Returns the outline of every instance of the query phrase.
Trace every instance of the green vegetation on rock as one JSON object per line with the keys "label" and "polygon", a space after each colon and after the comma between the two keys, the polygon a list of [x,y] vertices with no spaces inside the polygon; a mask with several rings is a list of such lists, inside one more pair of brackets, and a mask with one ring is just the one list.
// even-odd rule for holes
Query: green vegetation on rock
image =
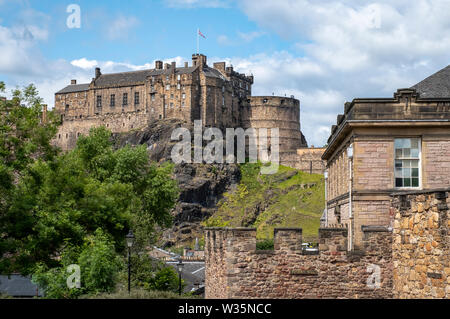
{"label": "green vegetation on rock", "polygon": [[318,230],[325,203],[324,192],[324,177],[319,174],[308,174],[292,168],[280,166],[277,173],[270,175],[264,175],[260,174],[261,163],[247,163],[240,165],[242,177],[240,182],[234,190],[224,194],[224,198],[219,202],[217,212],[202,224],[208,227],[256,227],[258,240],[273,238],[273,229],[277,227],[302,227],[304,241],[317,241]]}

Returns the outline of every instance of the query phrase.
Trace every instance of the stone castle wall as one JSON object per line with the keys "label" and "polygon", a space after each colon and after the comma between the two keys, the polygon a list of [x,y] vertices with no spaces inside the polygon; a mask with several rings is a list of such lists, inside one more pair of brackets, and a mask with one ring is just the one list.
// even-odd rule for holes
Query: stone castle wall
{"label": "stone castle wall", "polygon": [[205,228],[205,260],[206,264],[205,297],[210,298],[445,298],[450,299],[450,240],[449,229],[450,223],[449,196],[449,188],[437,190],[394,194],[390,202],[393,213],[390,223],[394,227],[361,225],[362,237],[359,249],[348,250],[349,228],[319,228],[319,255],[305,255],[301,249],[302,236],[301,229],[274,229],[274,250],[256,251],[256,230],[248,228],[225,229],[215,228]]}
{"label": "stone castle wall", "polygon": [[[299,101],[293,98],[269,96],[258,96],[254,97],[248,97],[247,103],[244,103],[241,109],[241,124],[244,129],[251,128],[259,129],[260,128],[279,128],[279,148],[280,152],[287,151],[291,151],[306,146],[302,144],[300,125],[300,108]],[[270,138],[270,131],[268,135]]]}
{"label": "stone castle wall", "polygon": [[[274,229],[274,250],[264,251],[256,250],[256,230],[247,228],[229,229],[207,228],[205,236],[206,249],[205,253],[206,271],[205,298],[392,298],[392,265],[390,249],[392,235],[387,229],[376,229],[366,228],[365,233],[365,251],[347,252],[347,228],[327,228],[319,230],[320,255],[304,255],[301,250],[302,236],[302,229]],[[374,272],[379,272],[379,286],[367,284]]]}
{"label": "stone castle wall", "polygon": [[449,231],[450,221],[450,212],[449,208],[450,200],[447,189],[440,192],[422,193],[394,196],[393,207],[395,211],[393,248],[394,270],[394,297],[399,298],[443,298],[450,299],[450,235]]}
{"label": "stone castle wall", "polygon": [[148,123],[147,118],[142,112],[125,112],[123,113],[92,116],[84,118],[73,118],[64,121],[64,124],[60,127],[58,132],[55,137],[55,143],[63,150],[71,150],[76,146],[76,142],[79,137],[83,135],[87,136],[89,134],[89,130],[94,127],[104,126],[115,133],[128,132],[132,130],[139,129],[146,127]]}
{"label": "stone castle wall", "polygon": [[280,152],[280,164],[298,169],[304,172],[318,174],[323,174],[325,170],[325,162],[321,158],[322,155],[325,148],[318,148],[310,147],[312,148],[303,147],[305,148],[300,148],[294,151]]}

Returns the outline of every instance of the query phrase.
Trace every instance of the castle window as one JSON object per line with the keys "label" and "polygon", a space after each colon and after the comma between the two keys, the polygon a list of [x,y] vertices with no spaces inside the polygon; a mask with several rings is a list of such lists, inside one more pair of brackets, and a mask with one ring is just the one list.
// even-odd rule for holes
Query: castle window
{"label": "castle window", "polygon": [[186,95],[184,92],[182,95],[182,99],[185,99]]}
{"label": "castle window", "polygon": [[171,109],[173,107],[173,103],[171,101],[170,105]]}
{"label": "castle window", "polygon": [[182,100],[181,106],[184,107],[185,106],[185,102],[183,101]]}
{"label": "castle window", "polygon": [[127,93],[123,93],[123,103],[124,107],[126,105],[128,105],[128,95]]}
{"label": "castle window", "polygon": [[181,79],[181,75],[178,75],[177,78],[178,81],[182,80]]}
{"label": "castle window", "polygon": [[115,94],[111,94],[110,99],[110,107],[115,107]]}
{"label": "castle window", "polygon": [[97,106],[98,108],[102,107],[102,100],[101,95],[97,95]]}
{"label": "castle window", "polygon": [[420,185],[420,139],[418,138],[400,138],[395,140],[394,144],[395,152],[395,187],[419,187]]}
{"label": "castle window", "polygon": [[69,109],[69,104],[66,104],[65,109],[66,113]]}
{"label": "castle window", "polygon": [[162,115],[160,113],[159,118],[160,119],[162,119]]}
{"label": "castle window", "polygon": [[222,96],[222,105],[225,106],[225,98],[226,97]]}
{"label": "castle window", "polygon": [[135,92],[135,96],[134,99],[135,105],[138,105],[139,103],[139,92]]}
{"label": "castle window", "polygon": [[68,138],[68,134],[66,132],[66,140]]}
{"label": "castle window", "polygon": [[222,86],[222,91],[224,94],[225,90],[225,86]]}
{"label": "castle window", "polygon": [[264,100],[263,98],[263,103],[267,103],[268,101],[269,100],[265,98]]}
{"label": "castle window", "polygon": [[154,108],[152,106],[151,110],[152,114],[154,112]]}
{"label": "castle window", "polygon": [[169,81],[169,75],[166,75],[166,81]]}
{"label": "castle window", "polygon": [[155,94],[151,94],[151,101],[155,101]]}
{"label": "castle window", "polygon": [[59,140],[61,138],[61,134],[59,134],[58,136]]}
{"label": "castle window", "polygon": [[168,83],[166,86],[166,90],[170,90],[170,85]]}
{"label": "castle window", "polygon": [[178,82],[177,87],[177,89],[180,90],[181,88],[181,86]]}

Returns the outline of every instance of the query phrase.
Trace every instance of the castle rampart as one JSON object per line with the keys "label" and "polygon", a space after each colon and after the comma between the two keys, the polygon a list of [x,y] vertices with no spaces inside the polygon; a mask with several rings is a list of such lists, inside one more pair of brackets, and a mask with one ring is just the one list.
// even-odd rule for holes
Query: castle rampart
{"label": "castle rampart", "polygon": [[[318,255],[305,255],[301,249],[302,237],[302,229],[274,229],[274,250],[256,250],[256,230],[247,228],[226,229],[208,228],[205,233],[206,253],[206,279],[205,294],[206,298],[392,298],[392,262],[390,252],[381,247],[391,245],[391,233],[388,229],[380,230],[366,229],[367,251],[346,252],[347,229],[343,228],[319,229],[321,251]],[[374,271],[379,272],[379,285],[375,279],[373,285],[367,284]]]}

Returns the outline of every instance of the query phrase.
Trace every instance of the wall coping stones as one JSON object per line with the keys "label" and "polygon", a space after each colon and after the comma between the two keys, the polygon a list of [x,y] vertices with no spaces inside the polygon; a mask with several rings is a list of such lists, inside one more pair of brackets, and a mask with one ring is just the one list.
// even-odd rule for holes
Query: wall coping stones
{"label": "wall coping stones", "polygon": [[392,232],[392,228],[388,226],[372,225],[362,225],[361,228],[362,231],[365,232]]}

